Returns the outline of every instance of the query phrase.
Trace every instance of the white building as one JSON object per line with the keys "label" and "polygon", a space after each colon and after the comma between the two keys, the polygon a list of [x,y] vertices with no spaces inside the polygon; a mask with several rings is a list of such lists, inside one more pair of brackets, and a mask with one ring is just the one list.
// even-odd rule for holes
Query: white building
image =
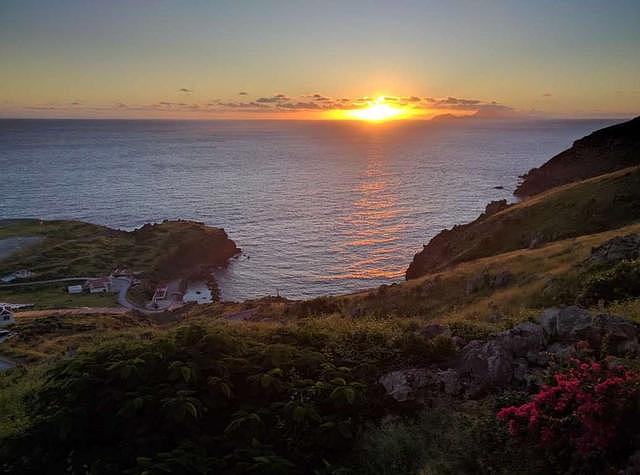
{"label": "white building", "polygon": [[67,289],[69,294],[81,294],[83,291],[83,286],[81,285],[70,285],[72,286],[68,286]]}
{"label": "white building", "polygon": [[102,277],[98,278],[92,279],[86,281],[84,287],[86,289],[91,293],[108,293],[111,289],[111,280],[107,277]]}
{"label": "white building", "polygon": [[0,327],[2,327],[10,325],[15,323],[14,315],[12,311],[9,306],[1,306],[0,309]]}

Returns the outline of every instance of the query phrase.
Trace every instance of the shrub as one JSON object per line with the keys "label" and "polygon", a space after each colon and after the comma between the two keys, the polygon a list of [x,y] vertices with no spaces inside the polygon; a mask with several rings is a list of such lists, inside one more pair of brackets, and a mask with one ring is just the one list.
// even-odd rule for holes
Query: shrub
{"label": "shrub", "polygon": [[575,359],[568,370],[554,374],[553,383],[546,385],[528,402],[519,406],[505,407],[498,412],[497,418],[507,423],[511,436],[528,438],[536,445],[542,448],[549,449],[556,454],[566,453],[572,458],[576,453],[581,457],[610,455],[623,449],[632,438],[638,414],[637,400],[640,381],[638,374],[620,366],[614,368],[598,362],[586,362]]}
{"label": "shrub", "polygon": [[601,300],[606,302],[623,300],[634,297],[640,296],[640,259],[632,261],[622,261],[609,270],[597,273],[587,278],[584,283],[580,294],[577,301],[584,305],[592,305],[597,303]]}

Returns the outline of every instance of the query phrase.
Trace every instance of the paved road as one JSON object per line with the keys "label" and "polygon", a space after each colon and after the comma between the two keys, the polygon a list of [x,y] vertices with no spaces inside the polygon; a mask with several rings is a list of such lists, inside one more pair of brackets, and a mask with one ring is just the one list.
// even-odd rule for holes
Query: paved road
{"label": "paved road", "polygon": [[121,277],[112,279],[112,288],[118,292],[118,303],[125,308],[138,311],[144,314],[152,315],[155,314],[161,314],[168,310],[172,309],[171,307],[157,310],[151,310],[131,302],[127,298],[127,292],[133,282],[128,278]]}

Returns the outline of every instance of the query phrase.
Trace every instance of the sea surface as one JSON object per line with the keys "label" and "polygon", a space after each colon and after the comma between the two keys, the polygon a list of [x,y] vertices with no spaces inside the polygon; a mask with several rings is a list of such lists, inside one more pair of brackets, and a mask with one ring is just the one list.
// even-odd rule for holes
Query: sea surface
{"label": "sea surface", "polygon": [[474,219],[491,199],[510,199],[521,174],[541,164],[593,130],[615,123],[611,120],[502,121],[463,120],[444,122],[410,121],[376,124],[352,122],[250,121],[0,120],[0,218],[35,217],[46,219],[76,219],[127,229],[166,219],[192,219],[223,228],[244,252],[217,276],[226,301],[276,294],[291,298],[345,293],[401,280],[414,254],[440,230]]}

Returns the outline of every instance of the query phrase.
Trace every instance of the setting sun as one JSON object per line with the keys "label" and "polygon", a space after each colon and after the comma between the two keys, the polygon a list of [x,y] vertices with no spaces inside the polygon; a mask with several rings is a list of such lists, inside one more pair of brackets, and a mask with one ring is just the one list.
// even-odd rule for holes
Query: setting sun
{"label": "setting sun", "polygon": [[384,103],[374,103],[365,108],[349,111],[349,116],[356,119],[372,121],[381,121],[396,118],[403,114],[403,110]]}
{"label": "setting sun", "polygon": [[412,115],[414,111],[405,104],[391,102],[388,98],[382,96],[370,101],[358,108],[343,110],[334,110],[329,113],[332,118],[369,121],[370,122],[379,122],[398,119],[407,118]]}

